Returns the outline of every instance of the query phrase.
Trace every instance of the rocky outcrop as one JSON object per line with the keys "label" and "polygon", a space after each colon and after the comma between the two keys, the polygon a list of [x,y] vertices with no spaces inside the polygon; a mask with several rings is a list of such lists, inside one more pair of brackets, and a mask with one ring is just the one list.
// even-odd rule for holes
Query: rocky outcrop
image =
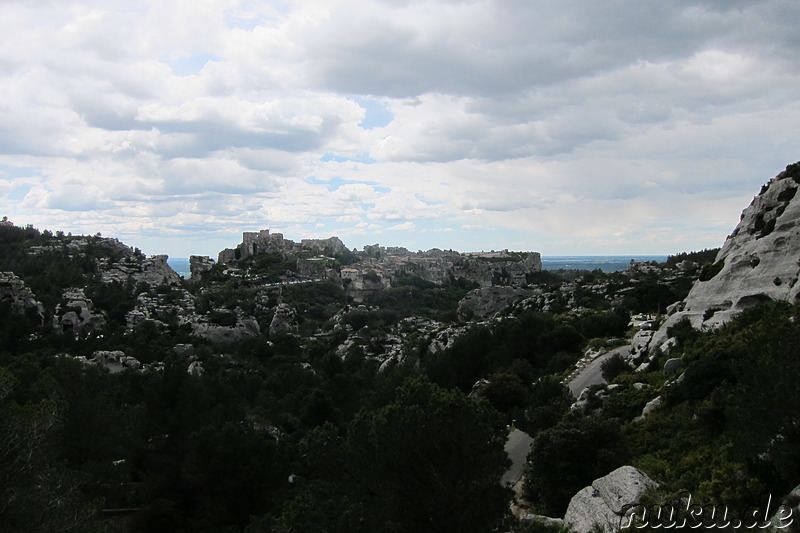
{"label": "rocky outcrop", "polygon": [[647,403],[643,408],[640,416],[635,419],[635,421],[640,421],[647,417],[660,408],[663,403],[663,400],[661,396],[657,396],[657,397]]}
{"label": "rocky outcrop", "polygon": [[188,374],[196,377],[200,376],[204,374],[205,370],[201,361],[194,361],[189,364],[187,371]]}
{"label": "rocky outcrop", "polygon": [[93,255],[97,255],[99,251],[103,257],[110,258],[117,260],[128,257],[135,256],[142,258],[143,256],[139,250],[125,245],[115,238],[103,238],[98,235],[93,236],[75,236],[61,237],[50,244],[32,246],[28,249],[28,253],[32,255],[41,255],[51,253],[64,254],[71,257],[91,251]]}
{"label": "rocky outcrop", "polygon": [[198,279],[202,273],[208,271],[215,265],[215,261],[208,256],[203,256],[191,255],[189,259],[190,274],[192,279]]}
{"label": "rocky outcrop", "polygon": [[251,317],[242,317],[237,314],[235,324],[230,326],[220,325],[209,321],[204,318],[197,318],[196,321],[191,322],[192,333],[213,343],[225,344],[237,342],[248,338],[257,337],[260,333],[260,328],[255,318]]}
{"label": "rocky outcrop", "polygon": [[636,505],[643,494],[650,488],[655,488],[659,485],[641,471],[631,466],[623,466],[603,477],[596,479],[591,485],[584,488],[571,499],[564,518],[564,524],[576,533],[587,533],[599,526],[603,531],[608,532],[618,531],[624,520],[625,512],[630,506]]}
{"label": "rocky outcrop", "polygon": [[444,351],[453,347],[457,340],[471,329],[469,324],[463,325],[456,325],[441,327],[435,331],[428,346],[427,353],[431,355]]}
{"label": "rocky outcrop", "polygon": [[514,287],[495,286],[497,287],[485,287],[471,291],[463,298],[459,304],[457,313],[460,320],[464,321],[474,318],[487,318],[502,310],[514,302],[531,296],[532,291]]}
{"label": "rocky outcrop", "polygon": [[343,242],[337,237],[334,236],[326,239],[302,239],[300,245],[304,249],[313,250],[322,253],[333,255],[337,255],[346,252],[347,249]]}
{"label": "rocky outcrop", "polygon": [[742,213],[740,222],[729,236],[716,257],[713,267],[706,268],[684,301],[675,308],[675,312],[664,324],[654,339],[653,347],[666,341],[668,328],[685,318],[695,327],[715,327],[727,321],[744,309],[770,299],[797,302],[800,295],[800,198],[797,193],[800,182],[800,162],[789,166],[769,182]]}
{"label": "rocky outcrop", "polygon": [[456,278],[463,278],[477,283],[483,287],[502,285],[507,286],[516,286],[525,285],[530,274],[541,271],[541,255],[537,252],[520,252],[516,253],[505,250],[500,252],[477,253],[467,254],[465,260],[454,266],[452,274]]}
{"label": "rocky outcrop", "polygon": [[180,323],[187,323],[193,320],[195,310],[194,299],[187,290],[173,287],[169,293],[163,294],[145,292],[138,295],[136,305],[126,316],[127,327],[132,329],[145,320],[154,320],[166,325],[176,321]]}
{"label": "rocky outcrop", "polygon": [[0,302],[9,302],[11,312],[28,316],[31,318],[35,326],[41,326],[44,322],[44,312],[42,304],[36,300],[34,295],[21,279],[12,272],[0,272]]}
{"label": "rocky outcrop", "polygon": [[297,312],[293,307],[282,303],[277,306],[269,327],[269,333],[271,337],[277,334],[288,334],[297,333],[298,329]]}
{"label": "rocky outcrop", "polygon": [[392,285],[388,277],[382,276],[373,271],[352,273],[353,269],[343,269],[342,275],[345,280],[345,290],[347,296],[357,303],[361,303],[367,300],[370,296],[380,292]]}
{"label": "rocky outcrop", "polygon": [[113,263],[102,262],[100,266],[102,273],[102,279],[103,283],[119,282],[124,284],[131,280],[135,284],[143,282],[153,287],[164,285],[180,284],[181,278],[167,263],[168,255],[155,255],[142,260],[137,257],[129,257],[124,260]]}
{"label": "rocky outcrop", "polygon": [[131,370],[141,370],[142,366],[141,362],[135,358],[127,355],[123,352],[118,350],[109,351],[105,350],[101,350],[93,352],[90,362],[96,365],[106,368],[112,373],[116,373],[126,369]]}
{"label": "rocky outcrop", "polygon": [[91,330],[103,326],[106,322],[104,316],[100,313],[95,313],[93,303],[91,299],[87,298],[82,288],[72,288],[64,291],[62,297],[63,302],[56,307],[53,318],[53,326],[58,330],[66,332],[68,331],[76,333]]}

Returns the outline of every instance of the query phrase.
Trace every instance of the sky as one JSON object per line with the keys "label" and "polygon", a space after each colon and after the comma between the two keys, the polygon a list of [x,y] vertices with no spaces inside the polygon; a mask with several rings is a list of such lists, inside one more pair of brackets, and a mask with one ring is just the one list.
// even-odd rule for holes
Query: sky
{"label": "sky", "polygon": [[117,238],[149,254],[211,255],[241,242],[241,232],[269,229],[291,239],[340,237],[350,249],[376,243],[418,250],[436,248],[472,251],[499,249],[540,251],[543,255],[662,255],[721,246],[762,184],[800,158],[800,3],[796,0],[438,0],[319,0],[275,1],[227,0],[0,0],[0,213],[18,225]]}

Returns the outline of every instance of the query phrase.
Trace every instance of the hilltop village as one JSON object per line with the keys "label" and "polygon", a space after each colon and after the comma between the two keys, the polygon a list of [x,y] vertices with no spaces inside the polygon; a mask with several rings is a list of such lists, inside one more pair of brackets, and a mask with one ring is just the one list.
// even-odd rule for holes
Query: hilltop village
{"label": "hilltop village", "polygon": [[[217,263],[226,266],[225,274],[247,276],[249,272],[240,270],[236,265],[260,254],[276,254],[297,256],[296,270],[285,272],[284,281],[336,279],[343,280],[349,297],[361,303],[370,295],[392,286],[392,279],[413,276],[440,286],[454,279],[464,279],[481,287],[525,285],[532,274],[541,271],[541,255],[537,252],[524,252],[494,251],[463,254],[453,251],[432,250],[413,252],[401,247],[366,246],[362,252],[348,250],[337,236],[326,239],[303,239],[299,244],[284,238],[283,234],[262,230],[258,232],[244,232],[242,242],[234,249],[220,251]],[[190,263],[192,277],[208,270],[215,264],[208,256],[191,256]]]}

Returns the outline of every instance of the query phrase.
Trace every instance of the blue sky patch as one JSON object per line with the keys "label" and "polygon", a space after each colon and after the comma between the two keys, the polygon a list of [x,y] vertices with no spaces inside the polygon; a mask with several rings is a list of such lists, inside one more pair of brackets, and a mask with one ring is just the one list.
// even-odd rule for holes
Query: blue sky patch
{"label": "blue sky patch", "polygon": [[355,96],[350,98],[361,107],[365,109],[366,113],[365,117],[359,125],[363,128],[368,130],[387,126],[394,118],[391,113],[384,104],[377,100]]}
{"label": "blue sky patch", "polygon": [[33,186],[29,184],[24,184],[14,188],[10,191],[6,197],[7,199],[21,202],[32,188]]}
{"label": "blue sky patch", "polygon": [[183,77],[191,75],[197,75],[206,64],[208,62],[218,60],[219,58],[212,54],[198,54],[190,56],[184,57],[173,60],[163,60],[172,70],[173,74]]}

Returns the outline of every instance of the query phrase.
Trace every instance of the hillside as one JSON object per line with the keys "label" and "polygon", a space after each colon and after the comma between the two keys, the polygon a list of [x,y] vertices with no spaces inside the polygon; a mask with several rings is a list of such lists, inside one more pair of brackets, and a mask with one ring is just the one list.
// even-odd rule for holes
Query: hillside
{"label": "hillside", "polygon": [[[796,165],[767,184],[722,249],[679,254],[662,263],[635,263],[622,272],[542,271],[539,253],[506,251],[469,254],[434,249],[423,253],[376,245],[350,251],[338,238],[295,242],[267,230],[243,233],[242,242],[212,258],[192,256],[190,280],[181,278],[168,266],[166,256],[149,257],[115,239],[0,224],[0,421],[3,447],[0,516],[4,531],[410,531],[528,531],[543,527],[533,514],[563,517],[573,496],[594,480],[629,464],[659,483],[646,497],[661,503],[688,491],[700,499],[738,506],[755,502],[765,490],[780,499],[800,481],[794,459],[800,449],[792,414],[798,405],[796,349],[800,335],[793,298],[797,267],[795,258],[794,222],[800,214],[792,190]],[[503,449],[510,424],[536,438],[516,496],[499,482],[510,465]],[[590,387],[576,403],[565,385],[577,365],[615,349],[622,354],[602,365],[607,384]],[[746,272],[743,257],[762,259]]]}

